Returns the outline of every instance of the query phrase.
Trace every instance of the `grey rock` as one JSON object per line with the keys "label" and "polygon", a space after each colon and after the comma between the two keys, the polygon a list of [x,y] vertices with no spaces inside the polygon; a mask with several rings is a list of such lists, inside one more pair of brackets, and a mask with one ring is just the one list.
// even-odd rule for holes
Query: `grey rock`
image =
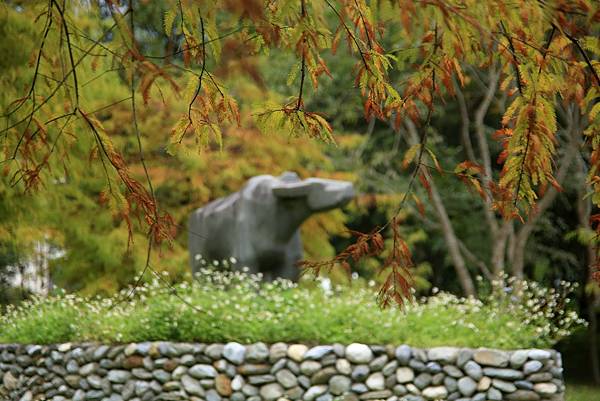
{"label": "grey rock", "polygon": [[204,364],[197,364],[188,369],[188,374],[193,377],[198,379],[213,378],[217,377],[217,372],[213,366]]}
{"label": "grey rock", "polygon": [[379,391],[372,391],[361,394],[359,397],[360,400],[366,400],[377,399],[377,400],[381,399],[385,399],[390,397],[394,394],[389,390],[381,390]]}
{"label": "grey rock", "polygon": [[535,384],[534,385],[534,391],[542,395],[550,395],[554,394],[558,392],[558,387],[553,383],[537,383]]}
{"label": "grey rock", "polygon": [[517,391],[511,393],[504,396],[506,400],[513,401],[538,401],[541,399],[540,395],[534,392],[535,391],[523,390],[515,390]]}
{"label": "grey rock", "polygon": [[458,384],[456,379],[451,377],[446,377],[444,380],[444,385],[451,393],[457,391],[458,389]]}
{"label": "grey rock", "polygon": [[108,373],[107,378],[110,382],[115,383],[123,383],[127,382],[130,378],[131,377],[131,373],[125,370],[110,370]]}
{"label": "grey rock", "polygon": [[202,379],[198,381],[202,387],[206,389],[209,389],[215,387],[215,380],[213,379]]}
{"label": "grey rock", "polygon": [[358,365],[356,366],[355,366],[352,372],[351,377],[354,381],[361,382],[365,380],[368,376],[370,372],[369,366],[365,365]]}
{"label": "grey rock", "polygon": [[360,364],[365,364],[370,362],[373,358],[373,353],[371,349],[367,345],[358,343],[352,343],[346,347],[345,352],[346,357],[351,363]]}
{"label": "grey rock", "polygon": [[341,395],[349,390],[351,386],[351,381],[348,377],[340,375],[334,375],[329,381],[329,391],[334,395]]}
{"label": "grey rock", "polygon": [[487,393],[487,396],[490,401],[502,401],[502,393],[498,390],[495,388],[493,387],[489,389]]}
{"label": "grey rock", "polygon": [[518,370],[511,369],[489,368],[484,368],[483,373],[487,376],[494,378],[497,378],[511,380],[518,380],[524,377],[524,373]]}
{"label": "grey rock", "polygon": [[324,384],[328,382],[330,378],[337,374],[336,368],[332,367],[327,367],[323,369],[322,369],[315,373],[311,376],[311,384],[314,385],[320,384]]}
{"label": "grey rock", "polygon": [[426,369],[428,373],[435,374],[442,372],[442,368],[440,364],[436,362],[428,362],[426,365]]}
{"label": "grey rock", "polygon": [[458,356],[459,350],[458,348],[450,347],[436,347],[429,349],[427,355],[429,360],[439,362],[446,364],[454,364],[456,361]]}
{"label": "grey rock", "polygon": [[300,366],[300,370],[304,375],[311,376],[316,372],[322,368],[321,364],[319,362],[315,361],[303,361]]}
{"label": "grey rock", "polygon": [[78,364],[75,360],[72,359],[68,361],[66,365],[66,369],[68,373],[77,373],[79,369],[79,365]]}
{"label": "grey rock", "polygon": [[345,375],[350,375],[352,371],[352,367],[349,361],[345,359],[338,359],[336,362],[336,368],[339,373]]}
{"label": "grey rock", "polygon": [[269,372],[269,373],[274,374],[286,367],[288,362],[292,362],[285,359],[280,359],[273,364]]}
{"label": "grey rock", "polygon": [[187,373],[188,369],[186,366],[180,366],[182,365],[178,366],[173,371],[171,374],[174,381],[175,380],[180,380],[183,375]]}
{"label": "grey rock", "polygon": [[296,375],[300,374],[300,369],[299,365],[295,362],[290,360],[288,360],[286,364],[286,367]]}
{"label": "grey rock", "polygon": [[170,373],[165,371],[165,370],[160,369],[158,370],[153,371],[153,376],[155,379],[161,383],[165,383],[171,380],[171,375]]}
{"label": "grey rock", "polygon": [[460,379],[457,382],[460,393],[466,396],[470,396],[474,394],[476,390],[477,384],[472,378],[468,377],[464,377]]}
{"label": "grey rock", "polygon": [[396,374],[397,382],[402,384],[412,382],[415,376],[414,373],[413,369],[406,367],[401,367],[397,369]]}
{"label": "grey rock", "polygon": [[311,401],[316,399],[319,396],[327,392],[328,386],[326,385],[318,385],[310,387],[304,394],[303,399],[303,400],[307,401]]}
{"label": "grey rock", "polygon": [[410,394],[403,397],[402,397],[401,401],[424,401],[424,398],[418,395]]}
{"label": "grey rock", "polygon": [[311,385],[310,380],[311,379],[306,376],[303,375],[299,376],[298,377],[298,381],[302,388],[303,387],[305,389],[309,388]]}
{"label": "grey rock", "polygon": [[273,363],[278,360],[286,357],[288,348],[287,344],[286,344],[282,342],[278,342],[271,345],[269,352],[269,360],[272,364]]}
{"label": "grey rock", "polygon": [[333,401],[333,396],[331,395],[332,394],[326,393],[317,397],[315,401]]}
{"label": "grey rock", "polygon": [[506,381],[498,379],[496,379],[496,378],[492,380],[492,386],[497,388],[502,391],[508,393],[514,392],[516,390],[516,386],[511,382]]}
{"label": "grey rock", "polygon": [[512,353],[510,357],[510,366],[515,369],[517,369],[521,367],[526,361],[528,357],[528,350],[517,350]]}
{"label": "grey rock", "polygon": [[508,366],[509,362],[509,354],[503,351],[479,348],[475,351],[473,357],[474,361],[481,365],[497,367],[504,367]]}
{"label": "grey rock", "polygon": [[351,386],[351,391],[352,391],[359,394],[364,393],[369,391],[368,387],[363,383],[353,383]]}
{"label": "grey rock", "polygon": [[526,362],[523,367],[523,371],[525,375],[535,373],[541,370],[543,366],[542,362],[538,360],[533,360]]}
{"label": "grey rock", "polygon": [[246,375],[251,375],[264,374],[269,373],[271,369],[269,365],[267,364],[245,364],[243,365],[238,367],[237,371],[241,374]]}
{"label": "grey rock", "polygon": [[278,383],[271,383],[265,385],[261,387],[259,393],[262,399],[268,401],[273,401],[284,395],[284,390],[282,386]]}
{"label": "grey rock", "polygon": [[324,345],[319,345],[321,346],[316,346],[308,350],[304,355],[304,359],[307,360],[318,360],[325,356],[327,354],[333,351],[333,347],[332,346]]}
{"label": "grey rock", "polygon": [[370,370],[373,371],[378,371],[382,369],[386,364],[388,361],[388,356],[384,354],[373,359],[369,364]]}
{"label": "grey rock", "polygon": [[422,361],[415,359],[411,359],[408,364],[408,366],[417,371],[422,372],[426,370],[426,365]]}
{"label": "grey rock", "polygon": [[107,353],[109,351],[109,347],[106,345],[102,345],[95,349],[95,350],[93,353],[93,359],[95,360],[99,360],[103,358]]}
{"label": "grey rock", "polygon": [[458,400],[461,396],[460,392],[456,391],[449,394],[447,400],[449,401],[453,401]]}
{"label": "grey rock", "polygon": [[419,389],[423,389],[431,384],[432,380],[432,376],[428,373],[420,373],[414,380],[414,385],[418,387]]}
{"label": "grey rock", "polygon": [[531,349],[533,350],[529,350],[528,355],[529,358],[533,360],[544,361],[549,360],[552,356],[550,352],[545,350],[537,349]]}
{"label": "grey rock", "polygon": [[97,363],[89,363],[87,364],[82,366],[79,370],[79,374],[83,376],[86,376],[90,375],[98,370],[99,366]]}
{"label": "grey rock", "polygon": [[205,396],[206,401],[221,401],[221,397],[216,390],[212,389],[206,391]]}
{"label": "grey rock", "polygon": [[[389,362],[382,368],[382,373],[386,376],[392,375],[396,370],[398,367],[398,362],[395,360],[393,360]],[[346,374],[348,373],[341,372],[340,370],[340,373]]]}
{"label": "grey rock", "polygon": [[147,380],[151,379],[152,377],[152,373],[144,369],[138,368],[136,368],[131,370],[132,375],[138,379]]}
{"label": "grey rock", "polygon": [[535,383],[542,382],[551,381],[553,377],[551,373],[549,372],[542,372],[538,373],[535,373],[527,376],[527,380]]}
{"label": "grey rock", "polygon": [[486,401],[486,393],[477,393],[472,397],[472,401]]}
{"label": "grey rock", "polygon": [[91,375],[87,377],[87,381],[90,385],[93,388],[97,389],[101,389],[102,387],[102,379],[97,375]]}
{"label": "grey rock", "polygon": [[245,383],[244,377],[240,375],[236,375],[231,382],[231,386],[233,391],[240,391],[243,387]]}
{"label": "grey rock", "polygon": [[73,401],[83,401],[86,399],[86,395],[85,391],[84,391],[80,389],[76,390],[73,396]]}
{"label": "grey rock", "polygon": [[459,378],[464,376],[464,374],[460,369],[453,365],[447,365],[443,367],[443,371],[448,375],[455,378]]}
{"label": "grey rock", "polygon": [[534,386],[532,382],[523,380],[519,380],[514,382],[515,386],[519,389],[529,390],[533,390],[533,386]]}
{"label": "grey rock", "polygon": [[412,349],[407,345],[402,345],[397,348],[396,348],[395,352],[396,360],[397,358],[399,364],[404,366],[408,365],[412,355]]}
{"label": "grey rock", "polygon": [[293,400],[297,400],[301,399],[304,393],[304,390],[300,387],[293,387],[295,388],[287,389],[285,392],[285,396],[289,399]]}
{"label": "grey rock", "polygon": [[230,400],[233,401],[245,401],[246,398],[244,394],[240,392],[235,392],[230,396]]}
{"label": "grey rock", "polygon": [[204,350],[204,353],[209,357],[214,360],[220,359],[223,355],[224,345],[215,343],[216,344],[211,344],[207,346]]}
{"label": "grey rock", "polygon": [[456,365],[461,368],[470,360],[472,359],[473,355],[473,350],[466,348],[464,348],[459,350],[457,357]]}
{"label": "grey rock", "polygon": [[275,382],[276,379],[274,375],[266,374],[268,375],[259,375],[249,376],[248,378],[248,382],[253,385],[261,385],[270,383]]}
{"label": "grey rock", "polygon": [[468,361],[464,366],[463,368],[466,374],[472,378],[477,381],[480,380],[483,375],[483,371],[480,365],[473,361]]}
{"label": "grey rock", "polygon": [[427,351],[423,349],[418,348],[414,348],[412,349],[413,357],[420,361],[424,363],[428,362],[428,358]]}
{"label": "grey rock", "polygon": [[86,391],[85,398],[87,400],[91,400],[89,401],[97,400],[101,400],[105,395],[103,391],[99,390],[92,390],[87,392]]}
{"label": "grey rock", "polygon": [[242,345],[236,342],[230,342],[225,345],[223,349],[223,357],[235,365],[239,365],[243,363],[246,351],[246,348]]}
{"label": "grey rock", "polygon": [[291,388],[297,386],[298,382],[297,377],[290,371],[286,369],[283,369],[278,371],[275,375],[276,378],[279,383],[285,388]]}
{"label": "grey rock", "polygon": [[447,397],[448,393],[447,389],[443,386],[431,386],[433,387],[428,387],[423,390],[422,394],[426,399],[433,400],[443,399]]}
{"label": "grey rock", "polygon": [[383,390],[385,387],[385,379],[382,373],[381,372],[377,372],[372,374],[367,378],[366,383],[367,387],[371,390]]}
{"label": "grey rock", "polygon": [[396,396],[400,396],[404,395],[408,393],[408,391],[405,386],[401,384],[398,384],[393,387],[393,392]]}
{"label": "grey rock", "polygon": [[254,386],[249,384],[245,384],[242,388],[242,392],[247,396],[255,396],[259,394],[259,390],[258,388]]}
{"label": "grey rock", "polygon": [[345,347],[344,345],[339,343],[335,343],[334,345],[333,343],[333,348],[335,355],[339,358],[344,358],[345,356]]}

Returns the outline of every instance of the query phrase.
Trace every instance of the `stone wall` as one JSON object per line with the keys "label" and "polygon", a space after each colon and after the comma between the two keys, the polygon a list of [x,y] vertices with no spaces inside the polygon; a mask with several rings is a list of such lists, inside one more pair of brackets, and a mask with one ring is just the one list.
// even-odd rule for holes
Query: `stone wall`
{"label": "stone wall", "polygon": [[363,344],[306,346],[301,344],[276,343],[270,346],[260,343],[244,346],[237,343],[217,344],[147,342],[111,346],[98,344],[20,345],[0,345],[0,400],[107,400],[111,401],[132,400],[281,401],[287,400],[330,401],[337,399],[348,401],[366,400],[409,401],[439,400],[484,401],[512,400],[516,401],[563,400],[564,386],[562,379],[561,356],[556,351],[535,349],[511,351],[443,347],[423,349],[406,346],[368,346]]}

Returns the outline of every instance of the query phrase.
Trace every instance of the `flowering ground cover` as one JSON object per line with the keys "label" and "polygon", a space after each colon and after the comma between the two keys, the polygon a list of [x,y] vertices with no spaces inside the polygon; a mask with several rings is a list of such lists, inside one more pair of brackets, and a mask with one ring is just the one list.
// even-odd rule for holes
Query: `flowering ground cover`
{"label": "flowering ground cover", "polygon": [[236,341],[246,343],[257,341],[272,342],[280,341],[313,343],[356,342],[386,344],[406,343],[419,347],[446,345],[473,347],[515,348],[548,347],[584,323],[575,312],[568,310],[568,296],[572,289],[570,283],[563,283],[560,289],[545,289],[534,283],[524,283],[516,296],[509,279],[494,286],[479,300],[439,292],[425,299],[416,299],[402,310],[395,308],[381,309],[377,304],[373,286],[354,280],[349,284],[325,290],[312,281],[298,285],[288,281],[262,282],[259,276],[242,273],[219,273],[206,269],[192,283],[186,282],[172,286],[162,277],[131,290],[123,290],[115,297],[90,299],[71,294],[59,293],[47,299],[36,298],[6,311],[0,321],[0,342],[47,343],[78,341],[129,342],[149,340],[216,342]]}

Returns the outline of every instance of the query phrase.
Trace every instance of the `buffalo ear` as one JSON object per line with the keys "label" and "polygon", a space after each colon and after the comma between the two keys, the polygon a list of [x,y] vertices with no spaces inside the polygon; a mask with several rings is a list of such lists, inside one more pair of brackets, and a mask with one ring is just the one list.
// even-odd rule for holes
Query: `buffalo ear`
{"label": "buffalo ear", "polygon": [[273,186],[272,189],[274,195],[279,198],[293,198],[300,197],[308,195],[313,183],[305,181],[294,182],[290,183],[279,183]]}

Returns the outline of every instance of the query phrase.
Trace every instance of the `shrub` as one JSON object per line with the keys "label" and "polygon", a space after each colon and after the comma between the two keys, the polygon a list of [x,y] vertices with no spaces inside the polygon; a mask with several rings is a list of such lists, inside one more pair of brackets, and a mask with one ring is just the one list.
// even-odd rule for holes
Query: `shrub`
{"label": "shrub", "polygon": [[205,268],[192,283],[185,282],[174,286],[166,285],[164,276],[138,287],[130,298],[131,290],[124,290],[115,297],[87,299],[76,295],[59,293],[47,299],[35,298],[9,310],[0,320],[0,342],[49,343],[77,341],[128,342],[156,340],[215,342],[236,341],[246,343],[258,341],[271,342],[279,341],[312,343],[355,342],[389,344],[407,343],[414,346],[429,347],[443,345],[506,348],[549,347],[584,322],[573,312],[565,309],[572,286],[568,283],[561,283],[561,290],[545,289],[533,283],[521,283],[517,293],[510,279],[495,283],[483,299],[461,298],[443,292],[412,302],[404,309],[380,309],[376,304],[373,285],[365,285],[354,279],[349,285],[326,290],[316,285],[299,285],[285,280],[263,283],[260,276],[237,272],[216,272]]}

